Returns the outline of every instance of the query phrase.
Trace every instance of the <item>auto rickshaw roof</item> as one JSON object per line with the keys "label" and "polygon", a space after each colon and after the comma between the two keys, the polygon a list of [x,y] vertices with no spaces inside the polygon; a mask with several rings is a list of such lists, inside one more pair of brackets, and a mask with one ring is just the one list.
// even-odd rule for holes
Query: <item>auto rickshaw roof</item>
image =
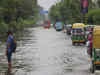
{"label": "auto rickshaw roof", "polygon": [[85,28],[93,28],[98,25],[85,25]]}
{"label": "auto rickshaw roof", "polygon": [[85,27],[85,24],[81,23],[76,23],[74,24],[73,24],[72,28],[81,28]]}
{"label": "auto rickshaw roof", "polygon": [[68,26],[73,26],[71,24],[67,24],[69,25],[65,25]]}
{"label": "auto rickshaw roof", "polygon": [[95,26],[94,29],[93,33],[95,34],[93,35],[100,35],[100,26]]}
{"label": "auto rickshaw roof", "polygon": [[93,32],[93,48],[100,48],[100,26],[95,26]]}

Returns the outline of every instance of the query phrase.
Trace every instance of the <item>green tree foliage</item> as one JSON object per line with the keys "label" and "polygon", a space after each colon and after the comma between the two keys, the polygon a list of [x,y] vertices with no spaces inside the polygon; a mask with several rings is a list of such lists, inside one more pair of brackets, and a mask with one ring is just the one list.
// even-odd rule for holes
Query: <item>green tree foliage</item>
{"label": "green tree foliage", "polygon": [[[3,24],[0,26],[3,31],[4,27],[5,27],[6,30],[8,28],[6,27],[11,28],[11,27],[14,28],[22,28],[22,27],[21,24],[22,26],[22,21],[24,21],[25,24],[25,21],[24,20],[26,20],[30,18],[30,16],[33,16],[33,13],[34,15],[39,11],[35,10],[37,9],[37,0],[1,0],[0,3],[0,24]],[[34,18],[31,19],[34,20]],[[3,30],[2,28],[3,26]],[[33,12],[34,10],[34,13]],[[3,25],[4,23],[4,26]]]}
{"label": "green tree foliage", "polygon": [[[80,0],[64,0],[51,7],[49,15],[50,15],[52,21],[53,20],[56,21],[54,20],[59,19],[66,23],[73,23],[78,22],[82,22],[83,16],[82,12],[81,14],[81,9]],[[89,4],[88,9],[89,12],[88,15],[86,15],[88,19],[87,20],[86,18],[87,22],[91,20],[92,22],[91,17],[95,17],[93,19],[95,22],[94,23],[99,23],[99,21],[97,22],[96,19],[99,20],[99,18],[97,15],[97,11],[99,14],[99,10],[94,10],[96,7],[98,3],[98,7],[100,3],[99,4],[100,1],[98,0],[99,1],[95,4],[92,0],[88,0]],[[89,15],[91,11],[92,12],[93,11],[91,10],[95,11],[94,14],[96,15]]]}
{"label": "green tree foliage", "polygon": [[[67,22],[72,23],[76,21],[78,22],[80,19],[81,14],[80,11],[80,0],[65,0],[63,1],[62,1],[58,3],[51,8],[50,13],[51,18],[56,19],[58,18],[59,19],[65,22],[66,24],[66,22],[69,23]],[[56,13],[55,14],[55,12],[56,12]]]}
{"label": "green tree foliage", "polygon": [[95,24],[100,25],[100,9],[99,8],[97,9],[92,9],[87,13],[89,14],[87,14],[90,22],[91,24],[91,20],[93,24]]}

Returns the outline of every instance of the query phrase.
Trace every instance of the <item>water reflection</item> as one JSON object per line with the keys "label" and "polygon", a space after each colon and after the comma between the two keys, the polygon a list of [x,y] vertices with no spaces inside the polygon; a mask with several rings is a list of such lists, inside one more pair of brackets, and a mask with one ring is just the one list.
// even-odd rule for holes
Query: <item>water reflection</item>
{"label": "water reflection", "polygon": [[[88,60],[86,52],[86,47],[84,46],[76,46],[78,47],[72,46],[72,45],[71,41],[70,36],[65,36],[67,35],[62,32],[57,32],[53,29],[46,30],[39,27],[38,28],[34,28],[26,29],[25,34],[24,32],[23,37],[20,37],[18,42],[18,46],[17,50],[15,54],[13,54],[13,63],[12,61],[13,67],[13,72],[12,70],[13,75],[91,75],[88,71]],[[0,73],[4,73],[5,74],[7,70],[7,63],[5,55],[4,57],[5,45],[2,45],[0,48]]]}
{"label": "water reflection", "polygon": [[[17,48],[16,53],[13,54],[12,59],[12,63],[13,65],[12,66],[13,70],[12,68],[12,73],[8,73],[7,68],[8,68],[7,64],[8,66],[7,61],[5,55],[5,51],[6,47],[5,49],[5,44],[1,45],[0,50],[0,75],[18,75],[20,74],[16,74],[17,72],[22,70],[23,72],[23,73],[25,72],[23,71],[28,72],[30,71],[32,66],[29,64],[31,63],[28,63],[33,59],[29,59],[27,58],[31,56],[26,56],[26,57],[23,55],[29,51],[27,50],[34,49],[29,47],[33,45],[34,48],[34,43],[36,43],[36,40],[34,34],[34,30],[32,29],[26,29],[24,32],[24,33],[17,34],[19,35],[16,37],[19,37],[17,43],[18,43],[18,47]],[[26,74],[21,74],[21,75],[25,75]],[[28,60],[29,62],[27,62]]]}

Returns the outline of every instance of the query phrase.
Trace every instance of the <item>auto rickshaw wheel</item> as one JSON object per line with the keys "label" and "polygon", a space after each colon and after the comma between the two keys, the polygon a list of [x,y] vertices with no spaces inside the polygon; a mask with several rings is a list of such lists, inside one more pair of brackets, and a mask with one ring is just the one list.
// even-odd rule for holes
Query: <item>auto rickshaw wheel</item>
{"label": "auto rickshaw wheel", "polygon": [[67,32],[67,35],[71,35],[71,33]]}
{"label": "auto rickshaw wheel", "polygon": [[72,45],[75,46],[75,42],[72,42]]}
{"label": "auto rickshaw wheel", "polygon": [[90,69],[91,73],[95,73],[95,69],[96,69],[94,62],[92,60],[92,68]]}

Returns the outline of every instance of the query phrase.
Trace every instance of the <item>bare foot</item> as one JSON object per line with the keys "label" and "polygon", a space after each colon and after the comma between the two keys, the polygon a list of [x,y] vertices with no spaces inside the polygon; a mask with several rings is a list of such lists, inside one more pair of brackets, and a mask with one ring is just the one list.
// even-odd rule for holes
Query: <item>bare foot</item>
{"label": "bare foot", "polygon": [[8,73],[11,73],[11,68],[8,68]]}

